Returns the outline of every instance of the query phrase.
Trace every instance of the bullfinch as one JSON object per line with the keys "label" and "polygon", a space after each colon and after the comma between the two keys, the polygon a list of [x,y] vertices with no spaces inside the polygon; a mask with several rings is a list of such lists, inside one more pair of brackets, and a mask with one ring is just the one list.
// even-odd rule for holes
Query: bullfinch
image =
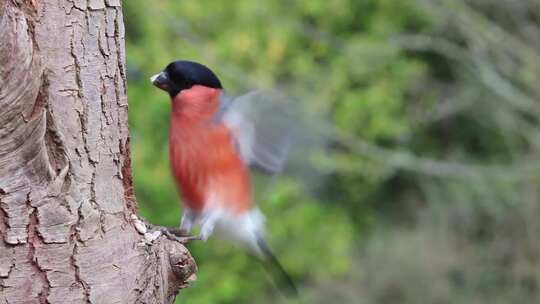
{"label": "bullfinch", "polygon": [[[174,178],[181,194],[183,206],[183,213],[179,229],[176,234],[167,229],[163,233],[180,241],[197,240],[207,240],[212,234],[239,245],[261,260],[268,270],[278,281],[278,285],[285,288],[286,294],[297,295],[297,290],[293,281],[278,261],[265,240],[265,218],[253,201],[251,170],[254,169],[270,175],[276,175],[282,171],[286,163],[288,150],[293,141],[292,132],[284,121],[291,121],[286,116],[290,114],[278,100],[260,92],[254,92],[235,98],[229,98],[224,92],[221,80],[207,67],[194,61],[173,61],[161,72],[151,77],[151,83],[169,94],[172,105],[169,139],[170,164]],[[200,225],[200,233],[194,237],[189,235],[194,225]]]}

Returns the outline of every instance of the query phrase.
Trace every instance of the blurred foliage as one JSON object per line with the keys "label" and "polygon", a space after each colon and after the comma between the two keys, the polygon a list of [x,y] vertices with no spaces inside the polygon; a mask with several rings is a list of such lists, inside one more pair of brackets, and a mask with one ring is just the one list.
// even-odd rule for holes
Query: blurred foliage
{"label": "blurred foliage", "polygon": [[[239,94],[258,88],[276,88],[325,114],[335,127],[329,161],[323,162],[331,172],[315,196],[305,196],[294,181],[283,180],[258,202],[268,219],[270,242],[285,266],[299,283],[307,303],[479,303],[538,302],[540,245],[534,237],[540,228],[532,216],[538,213],[538,194],[540,134],[540,5],[535,0],[509,1],[422,0],[414,1],[374,0],[226,1],[154,1],[132,0],[124,2],[127,42],[130,114],[136,193],[142,215],[156,224],[178,226],[181,212],[179,199],[169,171],[167,142],[170,106],[167,95],[151,86],[147,78],[177,58],[202,62],[215,70],[228,92]],[[199,264],[198,281],[179,296],[178,303],[267,303],[286,302],[269,282],[261,267],[241,252],[212,239],[207,243],[188,245]]]}

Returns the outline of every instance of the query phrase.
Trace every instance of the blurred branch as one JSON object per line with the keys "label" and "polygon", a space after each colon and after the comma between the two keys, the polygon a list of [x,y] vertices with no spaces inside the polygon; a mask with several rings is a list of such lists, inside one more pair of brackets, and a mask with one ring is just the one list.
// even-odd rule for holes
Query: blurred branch
{"label": "blurred branch", "polygon": [[[454,61],[459,64],[463,64],[468,63],[463,60],[469,56],[466,49],[447,39],[443,38],[420,34],[401,34],[393,36],[390,40],[390,42],[408,50],[425,51],[432,51]],[[471,65],[465,65],[471,68]]]}
{"label": "blurred branch", "polygon": [[444,0],[446,6],[460,22],[456,24],[460,29],[462,33],[469,36],[472,41],[477,40],[479,36],[482,37],[491,43],[497,45],[494,51],[506,50],[516,54],[521,58],[526,59],[538,67],[540,64],[540,55],[537,49],[533,48],[528,44],[520,39],[516,35],[505,30],[497,23],[492,21],[479,12],[474,8],[462,1],[458,0]]}
{"label": "blurred branch", "polygon": [[494,63],[489,61],[486,56],[477,52],[474,54],[445,39],[436,38],[423,35],[400,35],[394,37],[391,41],[406,49],[421,51],[433,51],[452,60],[466,68],[472,73],[478,76],[477,78],[489,89],[494,93],[513,106],[521,110],[534,113],[540,115],[540,108],[537,102],[504,78],[494,67]]}
{"label": "blurred branch", "polygon": [[[511,164],[504,166],[485,166],[473,164],[467,164],[449,161],[439,160],[429,158],[415,155],[409,151],[387,149],[370,143],[353,136],[337,131],[336,136],[338,142],[349,149],[353,152],[391,167],[431,176],[447,178],[455,178],[476,180],[481,179],[494,179],[508,181],[516,181],[533,177],[540,172],[540,162],[531,160]],[[355,169],[350,167],[342,169]]]}
{"label": "blurred branch", "polygon": [[475,62],[477,66],[477,73],[483,84],[488,88],[496,95],[497,95],[514,107],[528,113],[532,112],[536,115],[540,116],[540,106],[537,101],[525,94],[523,90],[520,90],[514,86],[511,82],[507,80],[493,68],[493,64],[484,59],[479,58],[475,58]]}

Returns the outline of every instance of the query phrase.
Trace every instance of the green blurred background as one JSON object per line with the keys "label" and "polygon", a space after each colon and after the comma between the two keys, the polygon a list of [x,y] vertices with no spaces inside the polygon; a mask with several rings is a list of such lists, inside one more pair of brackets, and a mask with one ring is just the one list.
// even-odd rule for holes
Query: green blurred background
{"label": "green blurred background", "polygon": [[[170,104],[167,95],[151,86],[147,78],[175,59],[188,59],[206,64],[218,74],[227,90],[235,95],[262,88],[278,89],[298,99],[306,106],[320,109],[337,129],[326,161],[320,160],[327,173],[315,196],[306,196],[293,179],[280,182],[258,203],[268,217],[269,239],[281,261],[299,283],[304,303],[540,303],[540,210],[538,184],[540,176],[540,2],[536,0],[444,0],[408,1],[384,0],[214,1],[156,1],[130,0],[124,2],[127,42],[130,113],[136,193],[142,215],[157,225],[178,226],[181,212],[179,200],[169,172],[167,142]],[[287,303],[273,286],[260,266],[240,251],[213,239],[205,243],[188,244],[199,265],[198,281],[180,293],[176,303]]]}

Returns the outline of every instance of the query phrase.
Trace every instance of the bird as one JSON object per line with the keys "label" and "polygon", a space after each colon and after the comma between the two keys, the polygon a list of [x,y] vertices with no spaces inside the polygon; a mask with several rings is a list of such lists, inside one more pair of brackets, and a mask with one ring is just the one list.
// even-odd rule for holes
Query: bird
{"label": "bird", "polygon": [[[260,260],[278,285],[287,295],[298,296],[298,290],[293,280],[274,255],[265,238],[265,217],[253,201],[252,170],[274,176],[283,170],[287,159],[287,153],[293,140],[291,131],[285,121],[291,121],[285,106],[269,95],[256,91],[233,99],[225,93],[221,81],[211,69],[200,63],[184,60],[170,62],[161,72],[149,78],[153,85],[168,93],[172,104],[169,135],[169,155],[172,174],[180,193],[183,205],[180,226],[176,233],[171,229],[163,230],[166,235],[180,241],[207,240],[212,234],[238,245]],[[191,231],[197,224],[201,227],[198,235],[190,235]]]}

